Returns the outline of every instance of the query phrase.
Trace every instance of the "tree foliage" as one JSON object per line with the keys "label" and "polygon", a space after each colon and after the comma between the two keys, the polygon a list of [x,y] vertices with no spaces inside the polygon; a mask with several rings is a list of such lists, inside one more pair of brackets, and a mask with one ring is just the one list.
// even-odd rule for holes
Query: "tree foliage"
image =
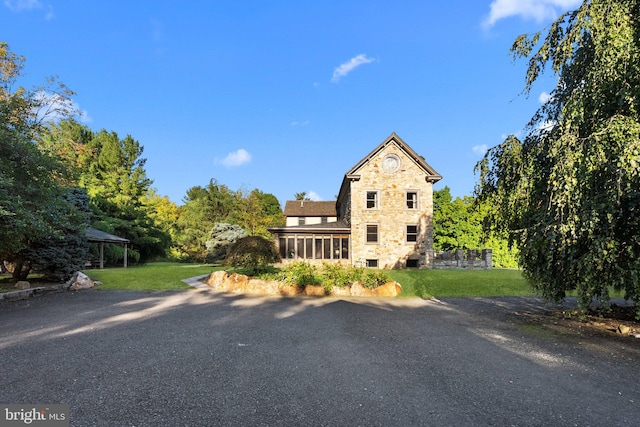
{"label": "tree foliage", "polygon": [[229,249],[226,260],[227,264],[231,266],[251,269],[253,273],[264,270],[267,265],[278,262],[280,258],[273,241],[260,236],[247,236],[236,241]]}
{"label": "tree foliage", "polygon": [[449,187],[444,187],[443,189],[434,191],[434,210],[433,214],[434,232],[434,249],[438,251],[444,250],[467,249],[483,249],[488,248],[492,249],[493,254],[492,258],[494,267],[517,268],[517,248],[509,246],[506,235],[495,230],[484,230],[483,226],[490,214],[492,207],[487,203],[481,203],[471,196],[452,198]]}
{"label": "tree foliage", "polygon": [[[152,180],[147,177],[142,145],[129,135],[121,139],[117,133],[104,130],[94,132],[86,126],[72,120],[61,120],[43,130],[37,141],[41,149],[62,162],[70,173],[70,183],[85,189],[91,197],[92,217],[92,226],[101,230],[127,238],[132,242],[127,255],[131,262],[145,262],[154,258],[165,256],[171,244],[170,228],[177,220],[177,207],[155,193],[151,188]],[[108,263],[119,263],[124,255],[123,247],[109,244],[105,249],[105,258]]]}
{"label": "tree foliage", "polygon": [[622,0],[593,0],[584,2],[577,10],[564,14],[549,27],[544,38],[541,33],[518,36],[511,50],[515,58],[529,58],[524,92],[528,92],[547,66],[557,75],[558,83],[549,101],[533,116],[523,141],[511,135],[500,145],[491,149],[477,167],[480,174],[477,194],[497,207],[494,225],[510,233],[511,239],[520,245],[520,262],[529,281],[547,298],[561,301],[569,290],[577,289],[582,306],[586,307],[595,298],[608,301],[610,287],[623,292],[627,298],[640,304],[640,126],[638,114],[640,103],[640,1]]}
{"label": "tree foliage", "polygon": [[206,243],[211,240],[211,233],[217,223],[225,223],[237,225],[246,230],[249,235],[256,235],[271,238],[268,228],[284,224],[284,217],[279,203],[276,197],[271,194],[255,189],[249,192],[241,190],[232,191],[227,186],[220,184],[212,178],[206,187],[196,186],[189,189],[184,200],[184,205],[180,207],[180,217],[178,221],[178,231],[176,239],[177,252],[191,259],[200,260],[206,259],[210,252]]}
{"label": "tree foliage", "polygon": [[[35,265],[49,276],[59,278],[67,275],[67,265],[73,267],[87,258],[79,259],[86,252],[86,213],[83,209],[82,197],[65,188],[64,184],[68,178],[67,170],[60,161],[39,149],[34,139],[43,131],[46,120],[72,114],[71,92],[62,85],[52,91],[46,90],[56,81],[50,78],[47,86],[31,89],[15,87],[23,69],[24,58],[11,52],[7,44],[0,42],[0,258],[14,263],[14,279],[24,279]],[[55,257],[69,261],[64,267],[56,262]]]}

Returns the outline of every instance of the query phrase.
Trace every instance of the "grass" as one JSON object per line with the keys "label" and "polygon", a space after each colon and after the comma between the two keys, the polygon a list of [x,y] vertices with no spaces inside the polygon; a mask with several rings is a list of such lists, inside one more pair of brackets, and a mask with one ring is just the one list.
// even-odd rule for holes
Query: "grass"
{"label": "grass", "polygon": [[445,297],[480,297],[503,296],[530,296],[534,295],[529,286],[525,281],[520,270],[510,269],[493,269],[491,270],[391,270],[387,272],[391,278],[402,285],[401,297],[418,297],[427,298],[434,297],[438,298]]}
{"label": "grass", "polygon": [[215,270],[223,268],[208,264],[189,264],[169,262],[160,262],[137,266],[133,266],[126,268],[114,268],[99,270],[87,270],[83,272],[93,279],[101,281],[103,285],[95,289],[108,290],[135,290],[150,291],[173,290],[189,289],[191,287],[180,280],[211,273]]}
{"label": "grass", "polygon": [[[385,271],[391,278],[401,284],[403,289],[401,297],[420,297],[425,298],[491,296],[529,296],[534,295],[525,281],[520,270],[500,269],[491,270],[391,270]],[[108,290],[123,290],[156,291],[189,289],[190,285],[184,284],[181,280],[210,273],[225,267],[208,264],[189,264],[169,262],[160,262],[126,268],[95,269],[83,271],[93,279],[101,281],[103,285],[95,289]],[[8,290],[13,290],[14,283],[8,283],[8,279],[0,281],[0,285],[6,285]]]}

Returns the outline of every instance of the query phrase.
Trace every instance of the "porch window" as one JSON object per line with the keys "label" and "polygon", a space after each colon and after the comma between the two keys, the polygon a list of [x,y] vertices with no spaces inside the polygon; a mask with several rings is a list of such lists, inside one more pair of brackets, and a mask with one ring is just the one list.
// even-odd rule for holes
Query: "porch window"
{"label": "porch window", "polygon": [[306,239],[305,237],[305,242],[306,258],[308,259],[312,259],[314,254],[313,249],[313,240],[311,237],[307,237]]}
{"label": "porch window", "polygon": [[342,253],[341,258],[344,259],[349,259],[349,239],[344,237],[341,239],[342,243]]}
{"label": "porch window", "polygon": [[280,239],[279,237],[279,254],[282,259],[286,259],[287,257],[287,253],[286,251],[287,247],[286,243],[286,239],[281,237]]}
{"label": "porch window", "polygon": [[323,259],[331,259],[331,239],[328,237],[327,237],[322,240],[324,240],[324,244]]}

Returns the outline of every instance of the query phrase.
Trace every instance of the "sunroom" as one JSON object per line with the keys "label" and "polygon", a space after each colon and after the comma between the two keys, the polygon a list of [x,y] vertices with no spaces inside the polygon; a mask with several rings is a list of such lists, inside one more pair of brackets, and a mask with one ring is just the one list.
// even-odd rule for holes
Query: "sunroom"
{"label": "sunroom", "polygon": [[350,228],[343,220],[329,223],[271,228],[269,230],[274,236],[277,248],[283,263],[298,261],[304,261],[313,263],[332,262],[338,262],[349,263],[351,250],[350,243]]}

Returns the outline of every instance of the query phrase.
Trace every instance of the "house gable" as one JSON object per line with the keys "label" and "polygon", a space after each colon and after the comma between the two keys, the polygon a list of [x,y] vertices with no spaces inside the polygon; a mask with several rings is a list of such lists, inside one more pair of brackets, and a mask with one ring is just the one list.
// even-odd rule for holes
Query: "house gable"
{"label": "house gable", "polygon": [[[383,154],[390,153],[399,153],[400,156],[405,157],[411,162],[415,164],[427,181],[434,183],[442,179],[442,177],[434,168],[429,165],[423,157],[419,155],[405,142],[394,132],[374,149],[351,168],[345,175],[343,179],[338,197],[338,210],[340,213],[340,205],[344,200],[349,190],[349,183],[360,178],[364,168],[373,161],[375,170],[381,171]],[[402,162],[401,167],[408,166]]]}

